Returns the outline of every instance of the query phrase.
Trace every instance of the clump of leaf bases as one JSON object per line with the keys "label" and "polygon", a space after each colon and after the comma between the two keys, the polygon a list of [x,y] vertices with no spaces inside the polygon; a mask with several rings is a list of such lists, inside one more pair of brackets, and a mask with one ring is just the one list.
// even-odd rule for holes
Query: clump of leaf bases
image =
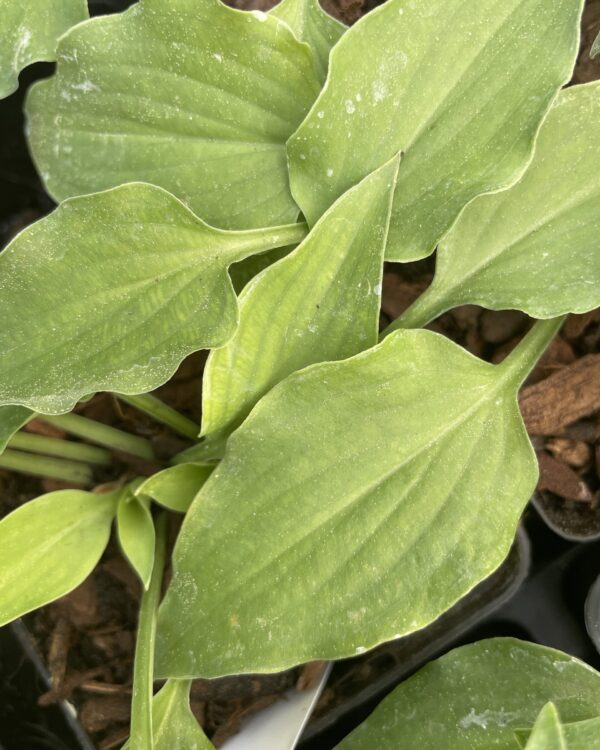
{"label": "clump of leaf bases", "polygon": [[[125,480],[103,493],[72,489],[50,493],[25,504],[0,521],[0,622],[8,622],[69,592],[91,572],[107,544],[113,520],[124,553],[143,583],[134,677],[130,749],[212,747],[188,709],[190,679],[237,673],[278,671],[307,660],[344,658],[428,625],[498,567],[506,556],[537,477],[537,464],[516,403],[518,389],[570,312],[586,312],[600,305],[600,131],[600,83],[561,89],[570,79],[578,47],[582,0],[387,1],[348,30],[322,11],[315,0],[285,0],[270,13],[234,11],[216,0],[141,0],[124,13],[89,21],[83,0],[56,0],[46,3],[1,0],[0,92],[15,90],[19,70],[34,60],[57,60],[56,74],[32,87],[27,99],[28,143],[47,190],[60,204],[53,213],[20,233],[0,256],[0,466],[91,486],[93,465],[110,463],[113,449],[152,459],[147,441],[69,413],[83,397],[109,390],[195,443],[154,476]],[[506,638],[463,647],[432,663],[397,689],[340,747],[355,750],[371,748],[450,748],[592,748],[600,746],[600,676],[575,659],[546,648]],[[525,312],[538,322],[501,365],[490,365],[422,327],[445,311],[466,303]],[[383,262],[422,259],[438,248],[434,283],[400,318],[378,334]],[[201,428],[147,393],[170,379],[184,356],[212,348],[204,374]],[[168,511],[186,514],[173,554],[173,578],[159,608]],[[38,437],[19,431],[34,415],[102,447]],[[227,270],[244,259],[247,284],[237,296]],[[153,676],[168,680],[152,701]]]}

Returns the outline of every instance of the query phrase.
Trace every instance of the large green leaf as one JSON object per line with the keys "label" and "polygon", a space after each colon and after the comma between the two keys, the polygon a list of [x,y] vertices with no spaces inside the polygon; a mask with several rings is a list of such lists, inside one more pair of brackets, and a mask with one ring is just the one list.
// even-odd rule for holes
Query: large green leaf
{"label": "large green leaf", "polygon": [[469,206],[439,248],[434,282],[403,319],[408,324],[417,316],[420,324],[432,315],[463,304],[478,304],[491,309],[518,308],[537,318],[550,318],[569,312],[583,313],[600,306],[600,131],[588,123],[600,121],[600,81],[571,88],[561,93],[540,131],[534,158],[527,172],[518,184],[504,192],[479,198]]}
{"label": "large green leaf", "polygon": [[97,494],[76,490],[65,490],[47,494],[23,505],[0,521],[0,626],[26,613],[58,598],[72,590],[84,580],[96,565],[108,542],[111,523],[116,511],[119,493]]}
{"label": "large green leaf", "polygon": [[478,360],[442,336],[426,331],[399,331],[374,348],[343,362],[316,364],[287,378],[260,401],[243,425],[229,439],[226,454],[189,509],[173,555],[174,575],[159,616],[158,651],[159,673],[172,677],[213,676],[229,673],[277,671],[303,661],[346,657],[422,627],[440,615],[501,563],[510,548],[520,515],[536,483],[537,465],[515,401],[518,384],[558,326],[540,322],[522,346],[498,367]]}
{"label": "large green leaf", "polygon": [[72,26],[87,18],[88,13],[86,0],[9,0],[0,0],[0,97],[7,96],[18,88],[18,75],[23,68],[36,61],[53,61],[55,57],[58,38]]}
{"label": "large green leaf", "polygon": [[346,30],[344,25],[326,13],[322,8],[318,0],[282,0],[272,10],[270,14],[286,22],[298,39],[307,43],[313,49],[320,79],[325,80],[328,68],[329,56],[331,49],[339,40]]}
{"label": "large green leaf", "polygon": [[324,215],[301,245],[292,253],[268,268],[246,287],[240,298],[240,323],[234,336],[226,346],[212,352],[208,360],[203,383],[203,435],[228,434],[243,421],[257,401],[277,383],[293,372],[316,362],[344,359],[372,346],[377,342],[383,262],[392,199],[399,159],[395,158],[345,194]]}
{"label": "large green leaf", "polygon": [[103,193],[71,199],[60,205],[52,214],[20,233],[0,256],[0,351],[4,352],[0,366],[0,403],[25,405],[45,414],[69,411],[80,397],[103,389],[131,395],[149,392],[171,376],[182,359],[193,350],[225,344],[237,325],[237,302],[226,269],[234,261],[260,251],[287,244],[303,236],[302,225],[244,232],[227,232],[213,229],[194,216],[182,203],[162,189],[142,184],[129,184]]}
{"label": "large green leaf", "polygon": [[130,181],[147,181],[172,191],[208,222],[224,228],[260,227],[293,221],[299,213],[289,191],[285,142],[306,114],[320,88],[310,47],[298,41],[286,24],[261,12],[246,13],[229,8],[218,0],[142,0],[123,14],[95,19],[77,28],[60,41],[56,76],[33,87],[27,105],[31,151],[49,192],[58,199],[105,189]]}
{"label": "large green leaf", "polygon": [[506,638],[482,641],[456,650],[431,663],[392,692],[365,722],[338,746],[339,750],[459,750],[514,750],[518,747],[514,734],[515,728],[534,724],[539,712],[551,700],[558,708],[563,721],[574,722],[598,716],[600,712],[600,674],[582,662],[559,651],[518,640]]}
{"label": "large green leaf", "polygon": [[389,0],[350,29],[332,51],[328,81],[309,115],[288,144],[292,191],[311,226],[338,196],[400,150],[404,152],[395,195],[387,254],[388,260],[410,260],[428,255],[468,202],[476,196],[508,186],[522,174],[530,158],[537,130],[559,88],[570,79],[577,51],[582,0],[482,0],[476,3],[460,0]]}
{"label": "large green leaf", "polygon": [[33,415],[32,411],[26,408],[18,406],[0,406],[0,454],[4,451],[9,441],[18,430],[30,421]]}
{"label": "large green leaf", "polygon": [[[189,700],[190,682],[185,680],[168,680],[158,693],[154,697],[152,703],[152,718],[153,750],[214,750],[212,743],[208,740],[200,727],[189,706]],[[129,741],[122,750],[131,750]]]}

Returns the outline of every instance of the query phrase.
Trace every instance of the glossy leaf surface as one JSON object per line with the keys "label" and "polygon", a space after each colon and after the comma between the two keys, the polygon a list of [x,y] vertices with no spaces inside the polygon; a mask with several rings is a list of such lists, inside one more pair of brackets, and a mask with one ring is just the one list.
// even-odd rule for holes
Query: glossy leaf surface
{"label": "glossy leaf surface", "polygon": [[212,225],[233,229],[276,225],[294,221],[299,213],[289,191],[285,143],[305,115],[320,90],[313,56],[308,46],[298,41],[285,23],[258,11],[247,13],[231,9],[218,0],[142,0],[124,13],[95,19],[71,32],[59,45],[57,75],[33,87],[28,102],[30,144],[37,165],[49,192],[57,199],[98,191],[131,181],[152,182],[172,192]]}
{"label": "glossy leaf surface", "polygon": [[343,362],[314,365],[289,377],[260,401],[243,425],[229,439],[225,456],[188,511],[174,553],[174,576],[159,614],[158,661],[160,675],[211,677],[228,673],[277,671],[305,661],[346,657],[422,627],[440,615],[503,562],[514,537],[518,520],[537,480],[536,462],[517,407],[515,391],[524,371],[521,354],[497,367],[478,360],[445,338],[427,331],[400,331],[373,349]]}
{"label": "glossy leaf surface", "polygon": [[397,750],[400,746],[404,750],[457,750],[514,750],[517,746],[514,729],[526,725],[533,726],[540,711],[549,700],[556,704],[563,721],[574,722],[598,716],[600,712],[600,674],[582,662],[559,651],[510,638],[483,641],[457,649],[428,665],[393,691],[364,723],[338,746],[339,750]]}
{"label": "glossy leaf surface", "polygon": [[3,452],[12,436],[31,419],[33,415],[32,411],[24,407],[16,406],[0,406],[0,453]]}
{"label": "glossy leaf surface", "polygon": [[240,298],[240,322],[235,334],[227,345],[211,353],[205,370],[203,384],[202,431],[204,435],[227,434],[240,425],[257,401],[277,383],[293,372],[316,362],[344,359],[372,346],[377,342],[383,263],[391,205],[398,165],[396,157],[345,194],[320,220],[306,239],[295,251],[267,269],[246,287]]}
{"label": "glossy leaf surface", "polygon": [[193,500],[212,472],[214,467],[188,463],[184,463],[163,470],[146,479],[136,490],[136,495],[149,497],[167,509],[183,513],[187,512]]}
{"label": "glossy leaf surface", "polygon": [[431,300],[442,300],[444,309],[465,304],[478,304],[491,309],[518,308],[537,318],[551,318],[570,312],[583,313],[600,306],[600,132],[588,124],[600,120],[600,81],[570,88],[561,93],[541,129],[532,163],[524,176],[517,185],[504,192],[479,198],[468,207],[439,249],[435,281],[426,294]]}
{"label": "glossy leaf surface", "polygon": [[76,490],[63,490],[44,495],[23,505],[0,521],[0,626],[26,613],[58,598],[71,591],[85,579],[96,565],[108,542],[112,520],[115,514],[119,493],[97,494]]}
{"label": "glossy leaf surface", "polygon": [[307,43],[313,51],[315,58],[320,79],[324,81],[326,77],[331,48],[337,43],[346,30],[345,26],[323,10],[318,0],[282,0],[272,10],[270,14],[286,22],[299,40]]}
{"label": "glossy leaf surface", "polygon": [[129,394],[147,393],[168,379],[185,356],[195,350],[225,344],[237,325],[237,303],[226,268],[234,261],[272,247],[288,244],[290,228],[229,233],[207,226],[169,193],[145,184],[129,184],[106,192],[65,201],[52,214],[20,233],[0,255],[0,351],[4,352],[0,366],[0,404],[21,404],[47,414],[69,411],[81,396],[103,390]]}
{"label": "glossy leaf surface", "polygon": [[292,191],[310,225],[346,190],[397,152],[404,152],[397,184],[387,252],[387,259],[405,261],[427,256],[473,197],[508,186],[520,176],[529,162],[538,128],[559,88],[569,80],[577,51],[581,0],[483,0],[474,4],[460,0],[391,0],[368,14],[349,30],[331,52],[329,79],[312,110],[288,144]]}
{"label": "glossy leaf surface", "polygon": [[123,552],[138,575],[145,589],[149,586],[154,561],[155,533],[153,519],[146,500],[136,497],[129,489],[124,489],[119,500],[117,515],[117,533]]}
{"label": "glossy leaf surface", "polygon": [[23,68],[36,61],[54,61],[58,38],[72,26],[87,18],[88,14],[86,0],[0,0],[0,97],[7,96],[18,88],[18,75]]}

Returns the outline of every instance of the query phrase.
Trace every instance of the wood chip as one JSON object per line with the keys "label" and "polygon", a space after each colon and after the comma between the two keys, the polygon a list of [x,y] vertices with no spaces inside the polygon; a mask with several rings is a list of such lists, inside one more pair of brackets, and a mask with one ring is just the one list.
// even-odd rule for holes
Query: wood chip
{"label": "wood chip", "polygon": [[581,469],[586,468],[590,465],[592,456],[592,447],[582,440],[575,440],[564,438],[556,438],[546,443],[546,449],[550,451],[555,458],[572,467]]}
{"label": "wood chip", "polygon": [[592,354],[584,357],[555,373],[541,382],[524,388],[519,399],[520,407],[529,433],[535,435],[560,435],[567,425],[600,410],[600,354]]}
{"label": "wood chip", "polygon": [[538,456],[540,475],[538,486],[539,491],[547,490],[565,499],[588,503],[592,502],[593,496],[588,486],[570,467],[546,453],[542,451]]}

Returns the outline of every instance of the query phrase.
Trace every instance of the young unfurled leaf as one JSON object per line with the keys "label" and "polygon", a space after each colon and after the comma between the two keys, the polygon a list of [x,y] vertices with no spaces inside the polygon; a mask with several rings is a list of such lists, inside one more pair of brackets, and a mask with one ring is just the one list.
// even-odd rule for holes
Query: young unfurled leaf
{"label": "young unfurled leaf", "polygon": [[346,30],[346,27],[323,10],[318,0],[281,0],[272,10],[270,14],[286,22],[300,41],[304,41],[312,48],[315,58],[320,79],[324,81],[327,73],[330,50],[339,40]]}
{"label": "young unfurled leaf", "polygon": [[600,81],[570,88],[561,93],[540,131],[533,161],[521,181],[509,190],[477,199],[465,211],[439,249],[434,282],[417,305],[432,303],[439,311],[465,304],[478,304],[491,309],[517,308],[536,318],[551,318],[570,312],[584,313],[600,305],[600,132],[588,123],[600,121]]}
{"label": "young unfurled leaf", "polygon": [[289,191],[285,142],[305,116],[320,89],[313,56],[307,45],[298,41],[286,25],[262,12],[244,13],[225,6],[220,0],[143,0],[124,13],[92,20],[74,30],[59,43],[57,75],[33,87],[27,104],[31,150],[49,192],[58,199],[101,190],[131,181],[147,181],[170,190],[212,225],[232,229],[275,225],[294,221],[299,213]]}
{"label": "young unfurled leaf", "polygon": [[68,593],[82,582],[96,565],[108,542],[111,524],[116,511],[119,493],[97,494],[76,490],[63,490],[44,495],[23,505],[0,521],[0,626]]}
{"label": "young unfurled leaf", "polygon": [[[213,744],[208,740],[200,727],[189,706],[189,700],[190,682],[186,680],[169,680],[154,697],[152,702],[153,738],[153,750],[214,750]],[[127,743],[122,750],[130,750],[130,743]]]}
{"label": "young unfurled leaf", "polygon": [[162,189],[142,184],[129,184],[106,192],[65,201],[50,215],[19,234],[0,256],[0,350],[3,354],[0,366],[0,404],[22,404],[43,413],[60,413],[71,409],[80,397],[103,389],[134,395],[152,390],[171,376],[182,359],[194,350],[225,344],[237,325],[237,302],[226,269],[233,262],[251,254],[302,239],[297,226],[232,233],[211,228],[192,214],[181,202]]}
{"label": "young unfurled leaf", "polygon": [[177,512],[186,513],[193,500],[214,469],[214,466],[201,465],[192,463],[184,463],[163,470],[148,478],[137,488],[136,493],[137,497],[147,496],[164,507]]}
{"label": "young unfurled leaf", "polygon": [[9,441],[17,431],[26,424],[31,419],[33,415],[32,411],[24,407],[16,406],[0,406],[0,454],[4,451]]}
{"label": "young unfurled leaf", "polygon": [[155,533],[152,515],[148,506],[148,502],[134,494],[128,488],[124,488],[119,499],[117,514],[117,530],[119,541],[125,555],[140,578],[145,589],[149,586],[154,561]]}
{"label": "young unfurled leaf", "polygon": [[525,750],[600,750],[600,716],[588,720],[569,723],[562,723],[555,705],[549,702],[541,711],[531,732],[524,730],[517,730],[515,734],[518,742]]}
{"label": "young unfurled leaf", "polygon": [[590,56],[593,60],[594,59],[600,55],[600,32],[597,37],[595,39],[593,43],[592,47],[590,51]]}
{"label": "young unfurled leaf", "polygon": [[293,372],[316,362],[344,359],[374,345],[377,341],[383,260],[392,199],[399,159],[395,158],[341,197],[321,219],[310,234],[296,250],[255,278],[245,289],[240,298],[240,322],[235,334],[226,346],[212,352],[205,371],[203,385],[203,435],[227,435],[243,421],[257,401],[277,383]]}
{"label": "young unfurled leaf", "polygon": [[477,359],[443,337],[427,331],[399,331],[374,348],[347,361],[314,365],[289,377],[262,399],[242,426],[229,439],[227,452],[189,510],[174,552],[174,576],[159,617],[158,664],[162,676],[215,676],[229,673],[277,671],[305,661],[346,657],[422,627],[440,615],[503,562],[513,540],[518,519],[535,486],[538,467],[515,400],[518,384],[558,328],[556,322],[538,324],[518,350],[497,367]]}
{"label": "young unfurled leaf", "polygon": [[561,723],[556,707],[553,703],[548,703],[542,708],[527,742],[522,746],[527,750],[568,750]]}
{"label": "young unfurled leaf", "polygon": [[559,88],[570,79],[578,47],[581,0],[485,0],[475,3],[458,0],[431,0],[424,2],[389,0],[350,29],[331,52],[329,79],[312,110],[288,144],[292,191],[310,225],[347,189],[399,151],[405,152],[400,168],[390,226],[387,259],[404,261],[428,256],[468,202],[476,196],[508,186],[522,174],[530,158],[537,130]]}
{"label": "young unfurled leaf", "polygon": [[483,641],[457,649],[428,665],[393,691],[364,723],[336,747],[340,750],[438,750],[442,747],[446,750],[514,750],[517,746],[514,733],[517,727],[532,726],[544,705],[551,701],[557,706],[563,721],[576,722],[600,715],[600,674],[575,658],[553,649],[510,638]]}
{"label": "young unfurled leaf", "polygon": [[0,0],[0,97],[7,96],[18,88],[18,75],[23,68],[36,61],[51,61],[55,59],[58,38],[72,26],[87,18],[88,13],[86,0],[9,0]]}

